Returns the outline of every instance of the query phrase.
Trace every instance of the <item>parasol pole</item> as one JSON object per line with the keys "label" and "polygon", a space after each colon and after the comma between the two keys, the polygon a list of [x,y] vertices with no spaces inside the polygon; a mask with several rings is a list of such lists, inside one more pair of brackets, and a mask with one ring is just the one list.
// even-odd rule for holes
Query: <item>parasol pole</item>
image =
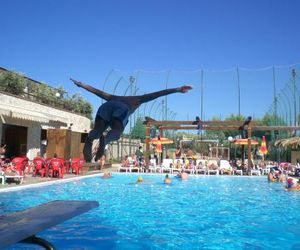
{"label": "parasol pole", "polygon": [[251,153],[252,149],[251,142],[251,136],[252,130],[250,126],[247,127],[248,133],[248,173],[252,172],[251,171],[252,165]]}
{"label": "parasol pole", "polygon": [[[164,162],[163,161],[163,154],[164,148],[162,143],[161,148],[162,149],[161,152],[162,150],[160,157],[160,163]],[[160,127],[160,138],[164,136],[163,133],[163,131]]]}
{"label": "parasol pole", "polygon": [[241,145],[242,160],[242,165],[244,168],[245,158],[245,145]]}
{"label": "parasol pole", "polygon": [[147,122],[146,129],[146,143],[145,158],[146,168],[148,171],[149,167],[149,158],[150,152],[149,154],[150,148],[150,126]]}

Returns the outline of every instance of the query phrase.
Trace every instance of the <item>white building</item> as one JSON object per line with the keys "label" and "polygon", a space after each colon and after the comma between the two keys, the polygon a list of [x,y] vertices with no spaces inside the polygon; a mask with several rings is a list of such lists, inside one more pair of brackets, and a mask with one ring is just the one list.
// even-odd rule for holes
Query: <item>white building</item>
{"label": "white building", "polygon": [[62,129],[66,129],[82,133],[84,137],[90,129],[91,120],[84,116],[67,111],[62,109],[58,109],[51,106],[39,103],[17,96],[11,95],[0,91],[0,140],[2,145],[6,143],[7,153],[7,157],[17,156],[26,154],[29,159],[33,159],[39,151],[42,154],[46,152],[47,133],[47,129],[51,128]]}

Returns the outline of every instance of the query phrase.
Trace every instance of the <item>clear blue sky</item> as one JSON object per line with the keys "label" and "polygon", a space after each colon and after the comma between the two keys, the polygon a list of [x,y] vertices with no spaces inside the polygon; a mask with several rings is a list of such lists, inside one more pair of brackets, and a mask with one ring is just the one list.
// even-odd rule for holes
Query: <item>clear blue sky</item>
{"label": "clear blue sky", "polygon": [[[241,67],[240,78],[242,90],[241,112],[245,115],[262,116],[272,102],[272,70],[243,70],[243,68],[252,69],[259,69],[275,65],[289,65],[300,62],[300,34],[299,30],[300,18],[300,1],[294,0],[221,0],[191,1],[181,0],[154,0],[148,1],[134,0],[122,1],[108,0],[104,1],[98,0],[0,0],[1,12],[0,66],[9,69],[24,73],[29,77],[45,82],[55,87],[61,85],[72,94],[78,92],[91,101],[96,111],[101,101],[87,92],[72,85],[68,77],[73,77],[102,89],[106,77],[112,69],[118,69],[108,77],[105,90],[112,91],[120,77],[124,77],[116,89],[116,94],[123,94],[128,85],[128,75],[135,75],[138,79],[138,94],[165,88],[167,73],[171,69],[168,86],[173,87],[188,83],[194,85],[194,90],[184,95],[177,94],[168,98],[168,106],[171,112],[176,113],[176,119],[191,119],[200,114],[200,95],[201,69],[217,71],[204,71],[204,113],[206,119],[216,116],[224,117],[231,113],[237,113],[236,66]],[[288,82],[290,67],[284,67],[276,76],[278,90]],[[149,111],[151,103],[138,112]],[[153,106],[152,113],[159,108],[158,101]]]}

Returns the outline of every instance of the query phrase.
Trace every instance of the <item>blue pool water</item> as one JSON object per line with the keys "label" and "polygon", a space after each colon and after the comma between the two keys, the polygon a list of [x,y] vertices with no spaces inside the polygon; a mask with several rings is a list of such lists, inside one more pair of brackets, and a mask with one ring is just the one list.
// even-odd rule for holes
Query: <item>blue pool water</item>
{"label": "blue pool water", "polygon": [[[190,177],[188,181],[182,181],[174,177],[171,185],[162,184],[163,176],[155,175],[145,175],[144,179],[149,183],[138,185],[134,184],[138,175],[116,174],[110,179],[102,179],[98,176],[70,182],[10,192],[0,193],[0,210],[1,214],[30,207],[53,200],[75,199],[82,200],[96,200],[100,202],[100,207],[54,227],[39,234],[54,244],[59,249],[300,249],[300,192],[286,192],[281,183],[268,183],[266,177],[248,177],[210,176]],[[29,246],[19,244],[12,247],[24,249]]]}

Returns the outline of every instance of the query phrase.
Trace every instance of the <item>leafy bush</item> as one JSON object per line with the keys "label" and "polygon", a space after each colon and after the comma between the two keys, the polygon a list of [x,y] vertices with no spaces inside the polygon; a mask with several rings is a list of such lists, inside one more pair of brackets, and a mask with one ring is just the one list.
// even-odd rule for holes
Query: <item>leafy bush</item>
{"label": "leafy bush", "polygon": [[24,93],[25,83],[25,81],[23,77],[16,74],[12,72],[6,72],[0,74],[0,89],[3,91],[16,95],[20,95]]}
{"label": "leafy bush", "polygon": [[[70,99],[67,95],[67,93],[61,85],[59,88],[53,88],[46,84],[42,83],[38,83],[28,79],[21,75],[20,74],[8,71],[2,71],[0,74],[0,91],[6,92],[32,100],[56,107],[65,109],[73,112],[81,114],[85,116],[90,119],[92,119],[92,115],[93,109],[91,104],[83,98],[80,94],[75,94]],[[56,94],[59,93],[59,96]]]}

